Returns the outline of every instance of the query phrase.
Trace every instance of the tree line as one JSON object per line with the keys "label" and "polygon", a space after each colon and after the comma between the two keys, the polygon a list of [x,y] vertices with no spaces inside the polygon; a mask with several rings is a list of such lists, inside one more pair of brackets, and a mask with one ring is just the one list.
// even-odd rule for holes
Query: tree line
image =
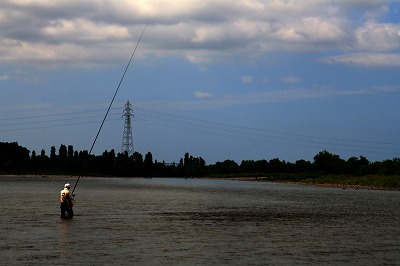
{"label": "tree line", "polygon": [[59,148],[52,146],[48,156],[43,148],[38,155],[34,149],[31,153],[27,148],[21,146],[16,142],[9,143],[0,141],[0,174],[76,175],[132,177],[237,177],[260,177],[281,174],[315,177],[322,175],[336,175],[359,176],[377,175],[384,176],[400,176],[400,158],[389,159],[381,162],[371,162],[363,156],[357,157],[351,157],[347,160],[342,159],[339,155],[333,154],[325,150],[315,155],[312,162],[304,160],[298,160],[294,163],[284,161],[277,158],[269,160],[244,160],[239,164],[232,160],[227,160],[208,165],[202,157],[195,157],[187,153],[176,163],[170,163],[154,160],[151,151],[142,156],[138,151],[129,156],[127,152],[117,153],[113,150],[105,151],[100,155],[89,155],[87,151],[80,151],[74,150],[73,146],[61,144]]}

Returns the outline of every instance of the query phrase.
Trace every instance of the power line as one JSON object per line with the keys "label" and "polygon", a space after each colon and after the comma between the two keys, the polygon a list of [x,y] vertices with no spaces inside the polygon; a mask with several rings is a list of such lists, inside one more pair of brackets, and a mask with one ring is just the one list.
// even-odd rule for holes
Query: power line
{"label": "power line", "polygon": [[[89,116],[70,117],[68,118],[60,118],[48,120],[29,121],[21,123],[22,122],[16,123],[3,124],[2,126],[6,127],[9,126],[17,126],[31,124],[39,124],[57,122],[63,121],[80,120],[88,118],[97,118],[100,116],[98,115],[91,115]],[[41,118],[48,117],[54,117],[54,115],[49,115],[51,116],[41,116]],[[111,114],[113,116],[118,115],[120,114]]]}
{"label": "power line", "polygon": [[137,112],[136,121],[161,126],[199,133],[211,134],[226,137],[251,141],[274,143],[288,146],[311,147],[316,148],[333,147],[341,150],[374,153],[386,153],[398,154],[400,149],[400,144],[392,142],[372,141],[367,141],[358,139],[336,138],[323,137],[311,135],[307,135],[291,132],[278,131],[262,128],[241,126],[220,122],[215,122],[181,116],[173,116],[163,113],[143,108],[141,108],[141,112]]}
{"label": "power line", "polygon": [[[0,118],[0,121],[19,120],[36,118],[51,117],[63,116],[70,115],[81,114],[85,113],[104,112],[104,110],[102,109],[94,109],[92,110],[79,111],[71,112],[60,113],[48,114],[35,115],[25,116],[20,116],[8,118]],[[117,109],[115,106],[114,108],[110,108],[116,110]]]}
{"label": "power line", "polygon": [[[340,137],[328,137],[296,133],[296,130],[291,132],[280,130],[267,129],[263,127],[251,126],[246,126],[217,121],[206,120],[194,117],[174,114],[174,110],[167,112],[158,111],[151,108],[137,106],[135,109],[135,119],[138,123],[142,123],[189,132],[205,134],[214,137],[223,137],[248,141],[279,144],[289,146],[327,149],[331,147],[342,150],[357,152],[380,153],[392,153],[398,155],[400,148],[400,143],[380,141],[373,141],[358,139],[352,139]],[[80,114],[89,114],[99,112],[98,109],[89,110],[82,111],[19,117],[21,121],[17,123],[0,124],[0,131],[16,131],[57,127],[63,127],[76,125],[89,124],[97,122],[93,119],[101,115],[87,115],[83,116]],[[121,121],[121,113],[117,112],[108,114],[113,117],[112,121]],[[55,119],[45,119],[49,117],[55,117]],[[11,120],[7,118],[1,120],[6,121]],[[258,123],[266,123],[262,121],[255,121]],[[29,126],[40,124],[40,126]]]}
{"label": "power line", "polygon": [[161,123],[167,124],[172,126],[176,123],[177,127],[181,128],[190,126],[194,128],[214,130],[232,132],[253,136],[261,136],[266,137],[266,136],[282,138],[282,139],[295,138],[299,140],[306,139],[313,139],[314,141],[325,142],[327,141],[357,143],[365,145],[366,144],[396,146],[400,147],[399,143],[375,141],[366,141],[358,139],[334,138],[324,137],[313,135],[308,135],[297,133],[280,131],[254,127],[248,127],[239,125],[235,125],[222,122],[217,122],[175,115],[175,116],[170,115],[166,116],[165,113],[157,112],[151,110],[147,110],[143,113],[137,112],[137,119],[144,117],[142,121],[146,121],[146,118],[154,119]]}
{"label": "power line", "polygon": [[[37,130],[42,129],[66,127],[74,126],[92,124],[100,122],[97,120],[86,120],[86,121],[71,123],[54,124],[38,126],[26,127],[20,127],[8,129],[1,129],[0,127],[0,132],[9,132],[18,131]],[[122,119],[120,118],[115,118],[111,119],[106,120],[109,121],[118,121]]]}

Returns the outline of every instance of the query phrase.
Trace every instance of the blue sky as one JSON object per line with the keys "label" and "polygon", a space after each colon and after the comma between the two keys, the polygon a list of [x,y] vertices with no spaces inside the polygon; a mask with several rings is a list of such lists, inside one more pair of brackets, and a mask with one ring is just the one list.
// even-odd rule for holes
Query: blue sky
{"label": "blue sky", "polygon": [[49,154],[51,146],[73,145],[76,150],[89,150],[131,54],[145,25],[146,30],[93,151],[97,155],[107,150],[121,151],[124,122],[122,115],[124,104],[128,100],[132,103],[134,117],[132,123],[134,150],[144,154],[150,151],[157,161],[176,162],[186,153],[205,159],[208,164],[231,159],[236,161],[280,158],[291,162],[301,159],[310,160],[320,151],[327,150],[344,158],[364,156],[372,162],[400,157],[400,1],[320,0],[289,1],[285,0],[143,1],[96,1],[4,0],[0,5],[0,141],[17,143],[39,153],[42,148]]}

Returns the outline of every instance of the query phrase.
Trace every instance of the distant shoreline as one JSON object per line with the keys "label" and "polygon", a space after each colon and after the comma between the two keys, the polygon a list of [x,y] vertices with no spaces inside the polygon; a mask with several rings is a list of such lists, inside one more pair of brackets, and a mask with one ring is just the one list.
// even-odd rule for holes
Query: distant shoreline
{"label": "distant shoreline", "polygon": [[[328,183],[309,182],[280,180],[272,180],[267,177],[192,177],[196,179],[222,180],[241,181],[265,182],[278,183],[282,184],[297,185],[306,185],[313,186],[326,187],[346,189],[356,189],[377,190],[396,191],[400,191],[400,188],[390,187],[369,186],[365,185],[350,184]],[[24,174],[20,175],[12,174],[0,174],[0,179],[3,178],[46,178],[67,179],[78,178],[78,176],[64,175],[46,175]],[[81,176],[81,178],[120,178],[122,177],[109,176],[105,177],[95,176]],[[143,177],[123,177],[126,178],[145,178]],[[177,177],[183,179],[186,177]],[[163,177],[157,177],[160,178],[165,178]]]}
{"label": "distant shoreline", "polygon": [[346,189],[359,189],[376,190],[399,191],[400,191],[400,188],[390,187],[369,186],[363,185],[349,184],[329,183],[307,182],[296,181],[276,180],[271,180],[267,177],[232,177],[228,178],[210,177],[205,178],[208,179],[224,180],[241,181],[245,181],[264,182],[279,183],[283,184],[306,185],[324,187],[328,187]]}
{"label": "distant shoreline", "polygon": [[[3,178],[56,178],[61,179],[74,178],[78,178],[78,176],[66,175],[43,175],[25,174],[20,175],[12,174],[0,174],[0,179]],[[100,178],[102,177],[88,176],[81,176],[81,178]]]}

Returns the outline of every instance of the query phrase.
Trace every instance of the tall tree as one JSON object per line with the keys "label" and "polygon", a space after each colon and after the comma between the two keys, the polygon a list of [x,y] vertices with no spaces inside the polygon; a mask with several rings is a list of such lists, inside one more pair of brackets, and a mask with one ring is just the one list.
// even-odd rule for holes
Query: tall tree
{"label": "tall tree", "polygon": [[145,155],[144,162],[144,168],[146,176],[147,176],[151,177],[153,174],[153,159],[152,154],[153,153],[149,152]]}
{"label": "tall tree", "polygon": [[51,148],[50,155],[50,159],[55,160],[56,158],[56,150],[55,146],[52,146]]}
{"label": "tall tree", "polygon": [[31,154],[31,159],[34,160],[35,160],[37,156],[36,157],[36,152],[34,149]]}
{"label": "tall tree", "polygon": [[73,160],[74,156],[74,150],[72,145],[68,145],[68,153],[67,151],[68,155],[68,159],[70,160]]}
{"label": "tall tree", "polygon": [[62,144],[61,143],[59,150],[59,156],[61,159],[62,160],[66,160],[67,158],[68,153],[66,145]]}
{"label": "tall tree", "polygon": [[345,165],[345,161],[340,158],[339,155],[335,155],[325,150],[320,152],[315,156],[314,157],[314,164],[316,168],[316,170],[327,174],[338,174],[343,173]]}

